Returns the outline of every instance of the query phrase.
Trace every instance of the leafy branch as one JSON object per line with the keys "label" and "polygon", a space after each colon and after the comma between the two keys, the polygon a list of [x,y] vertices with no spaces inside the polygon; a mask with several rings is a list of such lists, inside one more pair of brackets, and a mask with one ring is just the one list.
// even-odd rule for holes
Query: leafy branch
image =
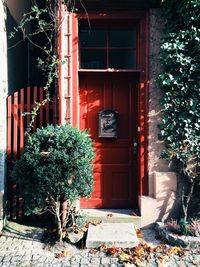
{"label": "leafy branch", "polygon": [[162,153],[162,157],[175,163],[183,183],[181,192],[182,208],[182,212],[185,219],[187,219],[189,208],[191,205],[195,190],[198,186],[200,179],[200,104],[199,100],[200,86],[199,78],[200,72],[200,30],[198,26],[200,19],[200,4],[199,0],[183,0],[179,1],[173,0],[165,0],[163,7],[167,21],[164,32],[161,48],[161,61],[164,69],[159,78],[161,88],[163,93],[162,104],[163,118],[160,127],[160,138],[165,141],[166,148]]}

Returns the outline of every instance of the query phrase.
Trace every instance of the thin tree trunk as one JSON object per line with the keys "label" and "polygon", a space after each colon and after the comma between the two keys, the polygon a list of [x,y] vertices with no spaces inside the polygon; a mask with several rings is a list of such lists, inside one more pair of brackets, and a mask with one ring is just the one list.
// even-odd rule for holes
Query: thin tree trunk
{"label": "thin tree trunk", "polygon": [[59,240],[61,243],[62,239],[62,224],[60,216],[60,201],[57,201],[56,204],[56,212],[57,224],[58,234]]}
{"label": "thin tree trunk", "polygon": [[186,222],[188,215],[188,210],[189,206],[194,190],[194,186],[195,182],[193,181],[190,185],[189,193],[186,196],[185,192],[186,194],[185,190],[186,192],[186,187],[185,183],[183,184],[182,191],[182,207],[183,211],[184,219]]}
{"label": "thin tree trunk", "polygon": [[68,211],[68,204],[67,200],[63,199],[65,200],[61,201],[61,208],[62,214],[61,212],[62,216],[61,214],[62,220],[62,227],[64,227],[67,220],[68,215],[67,217]]}

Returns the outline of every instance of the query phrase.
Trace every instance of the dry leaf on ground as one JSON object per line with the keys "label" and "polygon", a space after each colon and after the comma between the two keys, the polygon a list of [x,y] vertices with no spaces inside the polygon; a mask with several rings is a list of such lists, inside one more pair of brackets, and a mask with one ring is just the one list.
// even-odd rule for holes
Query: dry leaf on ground
{"label": "dry leaf on ground", "polygon": [[136,216],[138,215],[134,212],[131,212],[130,215],[132,216]]}
{"label": "dry leaf on ground", "polygon": [[124,267],[131,267],[135,266],[135,264],[127,263],[126,264],[125,262]]}
{"label": "dry leaf on ground", "polygon": [[132,257],[128,254],[124,252],[123,252],[119,255],[119,259],[122,261],[129,261],[131,258]]}
{"label": "dry leaf on ground", "polygon": [[107,216],[108,217],[112,217],[115,216],[111,213],[108,213]]}
{"label": "dry leaf on ground", "polygon": [[113,247],[114,248],[108,248],[107,250],[107,254],[112,255],[113,255],[120,252],[121,250],[121,248],[117,248]]}
{"label": "dry leaf on ground", "polygon": [[136,232],[138,238],[143,238],[143,234],[141,230],[139,229],[137,229]]}
{"label": "dry leaf on ground", "polygon": [[90,224],[94,225],[94,226],[98,225],[102,223],[102,221],[98,220],[92,220],[94,221],[90,221]]}
{"label": "dry leaf on ground", "polygon": [[198,260],[194,260],[193,259],[192,264],[196,266],[200,266],[199,264],[200,264]]}
{"label": "dry leaf on ground", "polygon": [[71,255],[72,254],[68,251],[62,251],[55,254],[56,259],[57,258],[66,257],[70,257]]}
{"label": "dry leaf on ground", "polygon": [[108,251],[107,250],[107,246],[105,244],[101,244],[103,245],[100,245],[99,249],[98,247],[99,251],[104,252]]}

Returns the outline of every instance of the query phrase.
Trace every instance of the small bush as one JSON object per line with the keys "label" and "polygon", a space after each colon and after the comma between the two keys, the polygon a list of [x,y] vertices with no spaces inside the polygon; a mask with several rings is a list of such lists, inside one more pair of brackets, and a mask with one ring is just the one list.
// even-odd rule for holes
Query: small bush
{"label": "small bush", "polygon": [[77,199],[81,197],[89,197],[89,196],[93,190],[93,184],[92,163],[94,156],[91,139],[88,136],[87,132],[81,131],[68,124],[60,126],[47,126],[46,128],[38,129],[37,132],[29,136],[22,158],[15,163],[14,169],[12,175],[17,182],[22,187],[24,196],[24,208],[25,214],[40,214],[49,211],[56,216],[59,236],[61,236],[62,231],[61,226],[61,202],[66,199],[67,199],[69,205]]}
{"label": "small bush", "polygon": [[200,234],[200,219],[196,218],[192,219],[191,218],[189,225],[189,230],[188,230],[190,235],[194,236],[198,236],[199,238]]}
{"label": "small bush", "polygon": [[167,228],[172,232],[178,234],[186,235],[199,237],[200,235],[200,219],[198,218],[191,218],[188,222],[183,219],[181,219],[179,223],[176,219],[172,219],[166,223]]}
{"label": "small bush", "polygon": [[177,220],[173,219],[172,219],[166,223],[168,229],[173,232],[179,234],[177,233],[181,233],[181,228]]}

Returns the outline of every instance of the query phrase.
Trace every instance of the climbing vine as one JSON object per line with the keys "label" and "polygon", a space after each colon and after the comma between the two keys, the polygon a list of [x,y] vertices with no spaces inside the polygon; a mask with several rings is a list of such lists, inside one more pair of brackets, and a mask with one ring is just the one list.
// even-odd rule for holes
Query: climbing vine
{"label": "climbing vine", "polygon": [[186,220],[189,213],[189,208],[194,200],[197,205],[200,201],[199,196],[195,193],[199,191],[200,177],[200,79],[200,22],[200,0],[166,0],[163,5],[163,9],[167,20],[164,31],[161,47],[161,59],[163,70],[159,78],[161,89],[163,93],[162,103],[163,117],[160,127],[160,138],[165,141],[166,148],[162,153],[162,157],[175,163],[181,180],[181,185],[179,188],[179,194],[182,207],[182,217]]}
{"label": "climbing vine", "polygon": [[[32,0],[30,12],[24,14],[19,26],[13,28],[13,29],[9,34],[9,38],[14,38],[17,33],[22,33],[23,37],[20,41],[16,43],[11,47],[8,48],[11,49],[16,46],[21,42],[26,40],[34,47],[38,50],[37,66],[40,70],[45,81],[45,85],[43,86],[45,93],[45,99],[41,102],[36,102],[31,112],[25,112],[24,115],[30,115],[31,119],[30,123],[27,128],[26,133],[27,135],[31,132],[34,122],[36,116],[39,110],[40,106],[44,106],[48,101],[51,101],[49,89],[54,86],[55,87],[59,73],[59,65],[65,64],[66,60],[61,60],[59,56],[58,49],[58,38],[63,19],[60,15],[60,11],[64,6],[68,12],[73,12],[77,11],[76,4],[78,2],[87,14],[87,12],[81,0],[65,0],[61,1],[57,0],[44,0],[42,3],[38,0]],[[30,25],[34,25],[33,27]]]}

